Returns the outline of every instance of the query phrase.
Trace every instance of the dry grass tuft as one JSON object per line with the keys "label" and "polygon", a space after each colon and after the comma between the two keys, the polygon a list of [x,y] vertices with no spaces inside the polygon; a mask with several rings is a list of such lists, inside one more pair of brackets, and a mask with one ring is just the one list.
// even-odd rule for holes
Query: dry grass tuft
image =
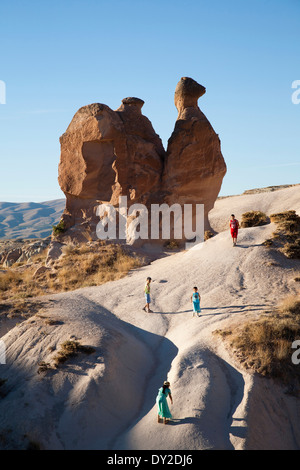
{"label": "dry grass tuft", "polygon": [[51,367],[50,363],[46,363],[45,361],[42,361],[39,363],[38,374],[44,373],[51,369]]}
{"label": "dry grass tuft", "polygon": [[19,318],[26,319],[38,313],[45,307],[45,303],[41,301],[37,300],[19,299],[11,301],[5,301],[0,304],[0,316],[3,315],[9,318]]}
{"label": "dry grass tuft", "polygon": [[61,344],[61,348],[57,353],[54,358],[53,366],[56,368],[60,365],[64,363],[70,358],[74,357],[75,356],[80,352],[82,352],[86,354],[90,354],[94,352],[96,350],[92,347],[90,346],[81,345],[78,341],[74,341],[68,340]]}
{"label": "dry grass tuft", "polygon": [[[106,243],[99,240],[99,243],[79,245],[68,245],[64,247],[64,254],[56,263],[53,270],[49,269],[39,275],[38,277],[34,274],[40,264],[33,263],[29,265],[15,268],[11,267],[0,273],[0,301],[5,303],[10,302],[17,302],[21,299],[25,299],[63,291],[73,290],[81,287],[101,285],[106,282],[119,279],[127,274],[130,270],[141,266],[145,264],[145,260],[137,256],[130,255],[119,245]],[[43,258],[38,260],[45,262],[46,256],[46,251]]]}
{"label": "dry grass tuft", "polygon": [[50,284],[54,290],[72,290],[81,287],[101,285],[107,282],[119,279],[126,275],[130,270],[141,266],[142,259],[128,255],[121,246],[113,244],[107,245],[100,245],[96,250],[87,245],[77,246],[71,246],[67,248],[58,268],[56,277],[52,279]]}
{"label": "dry grass tuft", "polygon": [[269,247],[273,245],[273,243],[274,243],[272,239],[266,239],[262,244],[265,246]]}
{"label": "dry grass tuft", "polygon": [[208,230],[206,230],[204,234],[204,239],[205,241],[213,237],[214,235],[214,233]]}
{"label": "dry grass tuft", "polygon": [[285,243],[285,244],[281,251],[284,254],[289,258],[296,259],[300,259],[300,238],[299,238],[293,242],[289,242]]}
{"label": "dry grass tuft", "polygon": [[287,258],[296,259],[300,259],[300,218],[295,211],[292,210],[281,213],[273,214],[270,217],[271,222],[276,223],[277,227],[275,232],[273,234],[271,239],[265,241],[263,245],[268,246],[275,245]]}
{"label": "dry grass tuft", "polygon": [[[68,340],[60,345],[60,349],[53,358],[52,363],[43,361],[40,362],[37,373],[40,374],[44,374],[51,370],[53,371],[63,364],[68,360],[76,356],[80,353],[88,354],[92,354],[96,350],[92,346],[84,345],[80,344],[80,342],[71,340]],[[50,347],[50,351],[54,350]]]}
{"label": "dry grass tuft", "polygon": [[164,247],[168,250],[178,250],[180,247],[180,242],[174,239],[170,240],[168,240],[164,243]]}
{"label": "dry grass tuft", "polygon": [[268,218],[265,213],[264,213],[260,211],[250,211],[242,214],[241,227],[243,228],[259,226],[264,225],[268,223]]}
{"label": "dry grass tuft", "polygon": [[41,295],[45,293],[45,289],[41,283],[36,281],[33,277],[34,271],[36,268],[36,264],[34,268],[29,268],[22,271],[18,271],[14,268],[10,268],[4,273],[0,272],[0,300],[14,299],[18,299],[22,298],[25,299]]}
{"label": "dry grass tuft", "polygon": [[245,367],[254,371],[263,376],[273,378],[278,380],[285,385],[294,384],[299,387],[300,381],[300,367],[292,363],[292,356],[293,352],[292,345],[293,341],[300,339],[300,297],[292,296],[284,299],[273,313],[262,316],[258,319],[246,322],[239,326],[231,330],[216,330],[215,333],[221,335],[230,345],[235,351],[236,356]]}
{"label": "dry grass tuft", "polygon": [[294,210],[288,210],[290,211],[286,211],[279,213],[275,213],[270,215],[270,220],[271,222],[280,223],[286,222],[287,220],[292,221],[292,220],[297,221],[299,220],[299,217]]}

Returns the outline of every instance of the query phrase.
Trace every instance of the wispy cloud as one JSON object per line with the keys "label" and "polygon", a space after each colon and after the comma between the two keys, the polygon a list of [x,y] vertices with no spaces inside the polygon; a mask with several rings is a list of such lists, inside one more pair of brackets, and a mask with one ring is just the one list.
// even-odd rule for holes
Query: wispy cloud
{"label": "wispy cloud", "polygon": [[266,168],[264,169],[271,168],[277,168],[295,166],[300,166],[300,160],[299,162],[283,163],[274,164],[258,165],[246,167],[243,167],[243,169],[261,169]]}

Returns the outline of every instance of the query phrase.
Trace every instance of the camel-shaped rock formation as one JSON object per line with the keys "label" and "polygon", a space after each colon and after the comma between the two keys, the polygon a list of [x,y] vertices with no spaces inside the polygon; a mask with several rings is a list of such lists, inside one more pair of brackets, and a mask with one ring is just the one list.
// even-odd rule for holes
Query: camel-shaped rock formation
{"label": "camel-shaped rock formation", "polygon": [[178,204],[182,207],[186,204],[204,204],[204,229],[209,230],[208,212],[212,209],[220,189],[227,168],[221,151],[219,138],[208,120],[198,107],[198,100],[207,90],[191,78],[184,77],[178,82],[175,92],[175,105],[178,111],[178,117],[166,151],[159,136],[155,131],[149,119],[142,114],[143,99],[131,97],[123,99],[120,107],[115,111],[103,104],[95,103],[80,108],[76,113],[66,131],[60,138],[61,150],[58,181],[66,197],[66,207],[62,216],[62,222],[68,234],[75,236],[88,230],[92,238],[96,238],[96,227],[98,222],[97,207],[104,203],[118,206],[120,196],[126,196],[128,208],[133,204],[142,204],[149,208],[153,204]]}

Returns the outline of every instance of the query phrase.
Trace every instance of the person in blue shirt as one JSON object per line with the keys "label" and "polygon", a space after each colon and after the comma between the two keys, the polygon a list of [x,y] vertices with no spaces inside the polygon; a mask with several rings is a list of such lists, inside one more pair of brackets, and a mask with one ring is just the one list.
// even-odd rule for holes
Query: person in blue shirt
{"label": "person in blue shirt", "polygon": [[196,313],[197,316],[200,316],[201,311],[200,304],[201,297],[198,291],[198,288],[196,287],[193,288],[194,291],[191,297],[191,301],[193,304],[193,317]]}

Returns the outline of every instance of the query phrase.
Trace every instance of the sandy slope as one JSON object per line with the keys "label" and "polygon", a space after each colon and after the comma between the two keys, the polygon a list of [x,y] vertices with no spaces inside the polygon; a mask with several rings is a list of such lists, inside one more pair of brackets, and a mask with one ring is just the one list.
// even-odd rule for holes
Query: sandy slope
{"label": "sandy slope", "polygon": [[242,195],[226,197],[218,199],[215,204],[214,209],[209,213],[209,217],[212,228],[217,232],[227,229],[227,220],[233,212],[237,218],[241,220],[242,213],[253,210],[261,211],[269,215],[273,213],[292,209],[300,213],[300,184],[286,188],[273,191]]}
{"label": "sandy slope", "polygon": [[[58,325],[48,325],[43,318],[34,317],[15,327],[3,337],[7,347],[7,365],[0,365],[0,377],[8,380],[0,389],[5,396],[0,401],[0,444],[2,448],[25,447],[31,442],[38,442],[43,449],[208,449],[273,448],[300,449],[299,412],[299,400],[285,394],[271,382],[253,376],[240,368],[221,342],[212,332],[216,329],[262,312],[288,293],[297,293],[297,283],[293,281],[298,264],[260,245],[272,232],[275,227],[271,224],[262,227],[241,229],[238,246],[233,248],[227,231],[186,252],[168,256],[129,274],[126,278],[97,287],[92,287],[48,297],[49,306],[44,315],[61,321]],[[59,345],[71,337],[75,337],[83,344],[95,346],[95,352],[89,356],[83,354],[44,376],[37,374],[38,363],[42,360],[50,363]],[[172,423],[166,426],[157,423],[155,400],[158,389],[166,378],[170,380],[174,404],[171,408],[174,419]],[[147,276],[152,276],[153,314],[142,312],[144,283]],[[194,284],[198,286],[202,297],[202,314],[201,318],[192,317],[190,298]]]}
{"label": "sandy slope", "polygon": [[[294,262],[285,262],[285,268],[269,266],[270,253],[259,244],[268,237],[273,226],[241,230],[240,247],[232,248],[227,233],[222,233],[207,242],[202,249],[195,249],[156,261],[122,280],[99,287],[86,288],[52,297],[51,317],[63,321],[61,325],[47,326],[41,318],[31,319],[14,328],[4,338],[7,348],[7,366],[1,365],[1,376],[8,379],[5,385],[7,396],[0,401],[0,427],[3,433],[9,428],[14,430],[6,435],[6,445],[20,445],[21,435],[27,434],[31,441],[38,441],[44,448],[187,449],[227,449],[243,447],[249,420],[255,410],[249,414],[249,392],[253,387],[253,377],[240,370],[211,332],[227,321],[238,321],[240,317],[257,313],[277,301],[280,296],[296,290],[292,281]],[[40,360],[50,361],[54,354],[49,349],[72,336],[97,348],[92,356],[83,355],[44,377],[37,374],[37,365]],[[174,423],[168,426],[156,424],[155,396],[160,385],[167,376],[171,382],[174,401],[173,409]],[[141,309],[143,302],[142,292],[144,281],[149,274],[153,279],[153,314],[145,314]],[[189,298],[194,284],[199,286],[202,297],[203,316],[199,318],[192,318]],[[288,446],[295,446],[293,439],[288,437],[291,428],[290,419],[286,415],[279,433],[284,435]],[[281,394],[280,400],[288,400],[295,412],[296,401]],[[296,447],[300,444],[296,429],[292,431],[297,434]],[[278,435],[273,442],[281,442]]]}

